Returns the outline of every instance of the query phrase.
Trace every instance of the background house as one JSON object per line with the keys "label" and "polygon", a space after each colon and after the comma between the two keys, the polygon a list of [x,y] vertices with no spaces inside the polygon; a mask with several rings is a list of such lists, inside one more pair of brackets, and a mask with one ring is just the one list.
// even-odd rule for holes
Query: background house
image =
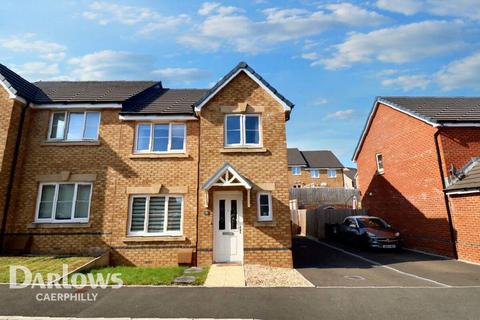
{"label": "background house", "polygon": [[343,172],[344,176],[344,184],[345,188],[350,189],[356,189],[357,187],[357,169],[352,167],[346,167]]}
{"label": "background house", "polygon": [[387,221],[400,230],[407,246],[413,248],[472,261],[480,262],[480,211],[479,200],[480,192],[478,181],[478,159],[471,159],[480,156],[480,97],[378,97],[375,102],[358,144],[353,159],[358,163],[358,173],[359,187],[362,193],[362,205],[373,215],[384,217]]}
{"label": "background house", "polygon": [[340,188],[344,187],[344,166],[332,152],[328,150],[306,151],[301,151],[296,148],[288,148],[288,164],[289,172],[288,176],[290,188],[319,187],[332,187]]}

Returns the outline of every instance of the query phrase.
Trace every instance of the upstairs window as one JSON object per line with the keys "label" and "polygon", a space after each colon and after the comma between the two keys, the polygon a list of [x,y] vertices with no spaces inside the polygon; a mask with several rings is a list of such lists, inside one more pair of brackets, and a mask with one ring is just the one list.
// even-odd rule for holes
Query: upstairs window
{"label": "upstairs window", "polygon": [[185,124],[156,124],[151,123],[147,124],[137,124],[136,136],[135,151],[137,153],[157,153],[180,152],[185,152],[185,141],[186,129]]}
{"label": "upstairs window", "polygon": [[291,170],[292,170],[292,174],[295,175],[301,175],[301,167],[292,167]]}
{"label": "upstairs window", "polygon": [[378,172],[380,174],[384,173],[383,157],[381,153],[377,153],[376,156],[377,173]]}
{"label": "upstairs window", "polygon": [[311,173],[311,178],[318,178],[320,177],[320,173],[318,169],[313,169],[312,171],[311,169],[310,175]]}
{"label": "upstairs window", "polygon": [[272,198],[270,193],[264,192],[260,192],[257,194],[258,214],[258,221],[272,221]]}
{"label": "upstairs window", "polygon": [[225,146],[260,146],[260,115],[256,114],[239,114],[237,115],[227,115],[225,118]]}
{"label": "upstairs window", "polygon": [[54,112],[52,115],[49,131],[49,140],[60,141],[81,141],[98,140],[98,135],[100,120],[100,112],[70,112],[65,111],[61,112]]}
{"label": "upstairs window", "polygon": [[334,169],[328,169],[327,172],[328,177],[331,178],[336,178],[337,175],[337,171]]}

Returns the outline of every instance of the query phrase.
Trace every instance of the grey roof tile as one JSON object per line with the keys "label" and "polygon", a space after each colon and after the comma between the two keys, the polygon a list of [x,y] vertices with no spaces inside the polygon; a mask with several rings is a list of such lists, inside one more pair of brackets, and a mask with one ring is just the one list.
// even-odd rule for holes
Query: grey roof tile
{"label": "grey roof tile", "polygon": [[480,122],[480,97],[392,97],[387,96],[383,97],[378,97],[378,101],[380,102],[384,101],[395,105],[404,110],[412,113],[424,119],[435,123],[450,122]]}
{"label": "grey roof tile", "polygon": [[309,168],[343,168],[344,166],[332,152],[328,150],[318,150],[316,151],[301,151],[302,154],[307,163]]}
{"label": "grey roof tile", "polygon": [[480,157],[476,158],[473,158],[470,163],[467,164],[459,173],[464,175],[461,179],[455,178],[452,182],[446,189],[448,191],[468,189],[476,188],[480,188]]}
{"label": "grey roof tile", "polygon": [[41,81],[34,84],[40,89],[34,97],[34,101],[38,103],[75,103],[88,102],[92,103],[113,102],[122,102],[155,85],[161,86],[161,83],[157,81]]}
{"label": "grey roof tile", "polygon": [[288,162],[288,166],[307,166],[307,162],[306,162],[298,148],[288,148],[287,151]]}
{"label": "grey roof tile", "polygon": [[31,101],[39,89],[36,86],[23,78],[2,64],[0,64],[0,79],[4,84],[13,94],[16,94]]}
{"label": "grey roof tile", "polygon": [[147,90],[130,99],[124,103],[122,111],[123,114],[133,113],[154,114],[160,113],[163,114],[185,114],[194,115],[193,104],[209,90],[207,89],[167,89],[155,86]]}

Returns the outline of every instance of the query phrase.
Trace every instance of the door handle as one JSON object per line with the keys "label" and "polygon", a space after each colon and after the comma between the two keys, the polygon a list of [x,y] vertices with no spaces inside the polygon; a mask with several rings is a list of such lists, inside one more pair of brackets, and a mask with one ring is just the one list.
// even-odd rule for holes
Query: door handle
{"label": "door handle", "polygon": [[242,226],[239,226],[239,232],[241,235],[242,231]]}

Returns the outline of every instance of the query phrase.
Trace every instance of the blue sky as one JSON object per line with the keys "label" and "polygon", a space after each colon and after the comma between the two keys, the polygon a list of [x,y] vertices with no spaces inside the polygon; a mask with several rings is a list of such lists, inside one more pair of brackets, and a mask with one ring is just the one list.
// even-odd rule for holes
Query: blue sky
{"label": "blue sky", "polygon": [[442,1],[438,0],[318,1],[141,1],[67,1],[3,1],[0,13],[0,61],[30,80],[76,80],[147,79],[162,80],[166,87],[209,87],[240,61],[246,61],[296,105],[287,127],[288,146],[306,150],[319,149],[332,149],[345,165],[351,165],[350,159],[375,95],[478,95],[480,90],[480,8],[478,0]]}

